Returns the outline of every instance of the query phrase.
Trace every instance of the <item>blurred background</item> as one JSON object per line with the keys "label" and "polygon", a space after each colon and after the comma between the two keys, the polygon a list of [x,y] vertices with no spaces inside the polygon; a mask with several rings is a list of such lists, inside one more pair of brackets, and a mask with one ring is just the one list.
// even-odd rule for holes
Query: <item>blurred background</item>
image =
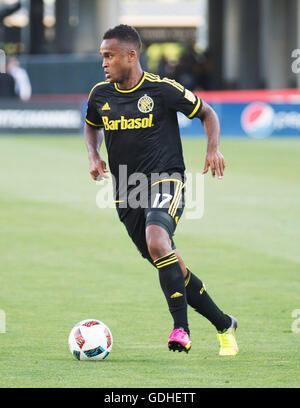
{"label": "blurred background", "polygon": [[[85,109],[86,96],[93,85],[104,78],[98,51],[103,33],[109,28],[121,23],[132,25],[139,31],[143,42],[142,65],[145,70],[175,79],[213,105],[220,116],[224,135],[249,135],[257,137],[266,137],[279,131],[290,135],[300,133],[300,117],[298,111],[300,75],[292,69],[292,64],[297,62],[297,47],[300,42],[300,4],[299,0],[185,0],[19,0],[0,0],[0,48],[5,53],[7,74],[13,76],[5,84],[2,78],[0,95],[16,97],[12,106],[18,101],[36,103],[34,109],[46,108],[51,110],[64,107],[70,128],[60,122],[59,113],[51,112],[51,119],[56,118],[57,125],[52,130],[81,131],[81,121],[76,104],[80,104],[81,117]],[[200,127],[179,114],[180,125],[184,135],[204,134]],[[0,130],[7,131],[17,123],[11,124],[2,102],[0,114]],[[41,124],[35,126],[38,131],[43,130]],[[44,124],[44,130],[50,130],[49,125]],[[6,101],[6,107],[11,108],[12,104]],[[39,119],[31,117],[31,122]]]}

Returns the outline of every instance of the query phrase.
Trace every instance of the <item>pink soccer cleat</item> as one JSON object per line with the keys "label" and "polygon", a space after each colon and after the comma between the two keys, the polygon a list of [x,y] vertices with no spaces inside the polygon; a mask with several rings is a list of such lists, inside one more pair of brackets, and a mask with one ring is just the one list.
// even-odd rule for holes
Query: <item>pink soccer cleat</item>
{"label": "pink soccer cleat", "polygon": [[180,351],[185,351],[187,354],[191,347],[192,343],[189,336],[187,332],[186,332],[181,328],[177,328],[179,329],[174,329],[170,335],[168,340],[168,344],[169,350],[177,351],[182,352]]}

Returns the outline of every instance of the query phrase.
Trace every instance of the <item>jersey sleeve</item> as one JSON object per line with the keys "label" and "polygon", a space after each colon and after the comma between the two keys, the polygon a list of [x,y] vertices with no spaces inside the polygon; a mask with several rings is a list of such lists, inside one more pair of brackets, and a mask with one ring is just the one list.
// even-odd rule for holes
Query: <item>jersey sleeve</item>
{"label": "jersey sleeve", "polygon": [[91,91],[88,98],[87,112],[86,115],[85,122],[89,125],[94,128],[100,128],[104,126],[102,122],[101,116],[99,114],[96,107],[95,98],[95,88],[96,90],[95,86]]}
{"label": "jersey sleeve", "polygon": [[163,81],[165,84],[165,90],[164,94],[166,103],[169,109],[181,112],[186,116],[191,119],[195,117],[199,113],[202,108],[203,103],[201,99],[190,91],[174,80],[164,78]]}

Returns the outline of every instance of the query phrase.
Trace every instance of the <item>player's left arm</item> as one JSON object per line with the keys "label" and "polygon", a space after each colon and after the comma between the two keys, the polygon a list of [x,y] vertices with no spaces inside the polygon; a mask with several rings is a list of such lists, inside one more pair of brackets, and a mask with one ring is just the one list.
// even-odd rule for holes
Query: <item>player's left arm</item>
{"label": "player's left arm", "polygon": [[201,120],[203,126],[207,137],[207,150],[203,174],[208,173],[209,166],[211,169],[211,173],[214,178],[217,173],[218,178],[222,178],[224,173],[225,165],[224,157],[219,151],[220,126],[218,117],[216,113],[208,104],[176,81],[165,78],[160,82],[164,90],[163,95],[167,108],[173,110],[181,112],[190,119],[197,117]]}
{"label": "player's left arm", "polygon": [[210,166],[212,176],[215,177],[215,173],[219,179],[223,178],[225,167],[225,161],[223,156],[219,150],[220,128],[219,120],[217,115],[213,108],[206,103],[206,102],[202,100],[202,106],[199,112],[196,116],[200,119],[204,128],[207,138],[207,149],[204,169],[202,173],[203,174],[207,173]]}

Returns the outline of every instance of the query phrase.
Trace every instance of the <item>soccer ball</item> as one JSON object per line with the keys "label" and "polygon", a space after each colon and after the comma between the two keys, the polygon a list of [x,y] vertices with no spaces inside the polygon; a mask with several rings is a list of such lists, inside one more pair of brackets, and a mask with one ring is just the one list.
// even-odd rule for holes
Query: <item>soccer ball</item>
{"label": "soccer ball", "polygon": [[73,328],[70,333],[68,342],[70,350],[74,357],[80,360],[104,360],[112,350],[113,340],[110,330],[103,322],[95,319],[86,319],[76,324]]}

